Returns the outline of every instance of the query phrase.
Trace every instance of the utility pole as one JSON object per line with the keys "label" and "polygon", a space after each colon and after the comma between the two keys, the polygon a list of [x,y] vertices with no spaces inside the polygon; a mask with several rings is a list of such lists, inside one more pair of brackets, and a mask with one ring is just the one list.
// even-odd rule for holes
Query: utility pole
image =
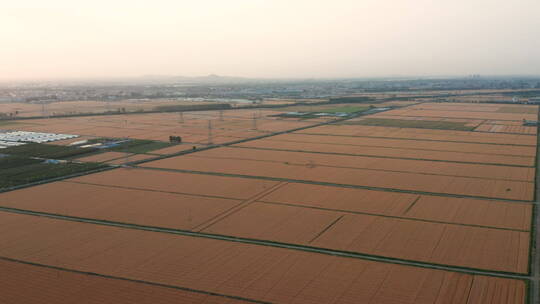
{"label": "utility pole", "polygon": [[45,119],[45,117],[50,118],[50,116],[47,111],[47,107],[45,101],[42,100],[42,115]]}
{"label": "utility pole", "polygon": [[183,112],[179,112],[179,123],[184,123]]}
{"label": "utility pole", "polygon": [[253,123],[252,128],[253,130],[257,130],[257,118],[255,113],[253,113],[253,117],[252,121]]}
{"label": "utility pole", "polygon": [[[127,136],[126,139],[124,152],[125,154],[124,162],[124,166],[127,166],[128,160],[128,155],[127,148],[129,141],[129,136]],[[125,129],[126,133],[124,134],[128,134],[127,129],[128,120],[125,120]]]}
{"label": "utility pole", "polygon": [[208,120],[208,143],[210,146],[213,142],[212,141],[212,121],[210,120]]}

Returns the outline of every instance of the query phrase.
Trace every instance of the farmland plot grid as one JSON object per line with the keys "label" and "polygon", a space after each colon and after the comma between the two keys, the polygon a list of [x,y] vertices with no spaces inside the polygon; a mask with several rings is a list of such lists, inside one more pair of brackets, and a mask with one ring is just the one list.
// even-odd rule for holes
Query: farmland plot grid
{"label": "farmland plot grid", "polygon": [[[93,175],[87,175],[37,188],[31,188],[0,194],[1,215],[10,228],[24,223],[34,233],[0,234],[7,246],[0,246],[0,255],[60,267],[62,263],[77,271],[81,269],[159,284],[169,284],[262,301],[282,303],[308,303],[314,299],[326,301],[394,303],[398,298],[405,303],[414,303],[419,299],[431,303],[453,299],[460,303],[491,303],[495,294],[508,303],[524,303],[533,299],[534,288],[527,289],[528,283],[534,284],[534,258],[536,207],[532,202],[535,198],[536,172],[531,173],[537,146],[530,136],[503,132],[498,125],[489,132],[402,129],[398,131],[335,124],[312,128],[331,131],[336,134],[309,135],[310,128],[275,137],[295,136],[301,144],[304,138],[327,138],[348,149],[357,141],[373,141],[370,136],[356,136],[363,132],[376,132],[378,140],[398,151],[423,151],[410,144],[423,143],[422,149],[454,149],[453,154],[434,155],[432,160],[405,160],[399,164],[399,158],[376,158],[377,150],[365,156],[332,154],[328,146],[322,151],[314,145],[309,149],[324,158],[311,159],[300,157],[294,165],[279,165],[279,157],[290,163],[292,155],[308,155],[302,152],[283,151],[277,159],[261,159],[256,155],[237,155],[238,149],[270,155],[279,155],[248,147],[264,140],[270,149],[274,138],[231,142],[246,147],[213,149],[150,161],[143,160],[134,169],[116,169]],[[504,106],[468,114],[467,104],[419,104],[418,108],[394,110],[396,117],[437,118],[457,120],[498,120],[494,125],[513,124],[522,113]],[[73,202],[61,193],[55,198],[59,203],[34,201],[46,187],[55,186],[104,189],[100,205],[93,206],[82,200]],[[58,253],[51,247],[35,251],[45,243],[32,241],[34,236],[59,244],[78,241],[67,235],[46,232],[66,230],[86,237],[93,245],[79,246],[98,256],[68,250],[75,256]],[[466,153],[459,154],[462,145],[470,148],[469,155],[480,152],[508,154],[490,158],[491,166],[474,164],[483,157],[467,161]],[[432,192],[426,190],[419,172],[426,173],[439,167],[430,178],[454,178],[436,181]],[[189,225],[173,227],[165,222],[166,217],[190,214]],[[116,237],[123,239],[117,247],[101,252]],[[140,217],[152,209],[160,210],[153,219]],[[263,288],[278,277],[285,278],[282,284],[276,282],[271,290]],[[218,158],[221,151],[226,151],[239,160]],[[371,176],[365,178],[352,172],[368,169]],[[220,271],[233,274],[221,280],[215,275]],[[467,244],[460,253],[451,242]],[[155,244],[148,247],[137,245],[133,240]],[[178,256],[192,261],[187,269]],[[118,217],[102,218],[114,209]],[[454,107],[452,114],[436,107]],[[148,198],[137,201],[129,198],[138,195]],[[456,136],[465,136],[466,141],[456,141]],[[369,282],[377,282],[377,288],[371,289]],[[121,200],[113,196],[121,193],[126,197]],[[216,253],[226,258],[226,263],[221,262]],[[444,167],[446,157],[454,161]],[[34,242],[35,249],[22,246]],[[285,273],[277,265],[289,266]],[[206,265],[200,254],[209,256]],[[265,275],[254,277],[262,268]],[[122,260],[127,252],[133,252],[129,258]],[[403,170],[386,170],[398,166]],[[440,174],[445,170],[454,176]],[[194,206],[202,206],[202,214]],[[356,168],[361,159],[363,168]],[[328,158],[326,166],[319,163]],[[497,150],[485,151],[486,146]]]}

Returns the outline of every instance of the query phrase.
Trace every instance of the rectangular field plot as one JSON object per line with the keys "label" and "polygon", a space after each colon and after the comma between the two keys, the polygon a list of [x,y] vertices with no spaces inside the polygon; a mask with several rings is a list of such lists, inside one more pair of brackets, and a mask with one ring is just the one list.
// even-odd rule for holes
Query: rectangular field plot
{"label": "rectangular field plot", "polygon": [[319,235],[329,224],[338,219],[342,215],[337,212],[332,212],[305,208],[284,206],[259,203],[253,203],[229,216],[222,220],[203,230],[203,232],[236,236],[246,238],[270,240],[288,243],[306,244]]}
{"label": "rectangular field plot", "polygon": [[363,156],[386,157],[404,159],[439,160],[444,161],[455,162],[489,164],[517,165],[518,166],[532,166],[534,163],[534,157],[526,157],[506,155],[496,155],[473,153],[438,151],[433,151],[384,147],[371,147],[356,145],[352,145],[325,143],[314,143],[281,141],[276,141],[269,138],[237,144],[234,146],[242,147],[264,149],[275,149],[293,151],[298,151],[322,153],[337,153]]}
{"label": "rectangular field plot", "polygon": [[526,231],[530,230],[532,210],[532,204],[514,202],[510,203],[490,200],[471,199],[400,193],[336,187],[294,183],[290,183],[259,199],[264,202],[291,205],[337,211],[418,219],[429,221],[470,225]]}
{"label": "rectangular field plot", "polygon": [[387,114],[392,115],[415,117],[436,117],[447,118],[470,119],[481,119],[504,120],[523,120],[521,119],[534,120],[537,118],[537,108],[527,108],[532,110],[530,111],[517,111],[508,110],[509,108],[504,109],[503,107],[495,108],[486,111],[486,107],[478,111],[465,104],[461,107],[454,107],[452,108],[439,105],[420,104],[401,109],[397,109],[387,112]]}
{"label": "rectangular field plot", "polygon": [[431,196],[421,196],[419,200],[405,213],[405,217],[463,224],[484,226],[529,231],[531,227],[532,208],[532,204],[512,202],[511,203],[472,199]]}
{"label": "rectangular field plot", "polygon": [[149,162],[141,166],[148,167],[222,173],[239,175],[269,177],[290,180],[298,180],[378,188],[414,191],[425,193],[437,193],[517,200],[533,200],[534,183],[519,181],[495,180],[477,178],[430,175],[413,173],[391,172],[372,170],[330,167],[307,165],[299,165],[288,163],[285,158],[282,162],[268,162],[253,160],[247,160],[208,158],[186,155]]}
{"label": "rectangular field plot", "polygon": [[418,160],[397,159],[344,155],[336,155],[317,153],[310,153],[291,151],[259,150],[223,147],[204,151],[191,155],[194,157],[203,157],[220,158],[226,161],[230,159],[253,160],[268,162],[277,162],[300,166],[323,166],[339,168],[347,168],[364,169],[391,172],[399,172],[416,173],[432,175],[463,177],[470,177],[516,181],[526,181],[530,182],[534,181],[535,172],[535,168],[515,167],[510,167],[497,165],[475,164],[467,164]]}
{"label": "rectangular field plot", "polygon": [[[279,141],[288,141],[306,143],[320,143],[340,145],[347,145],[363,147],[380,147],[406,149],[431,151],[469,153],[493,155],[522,156],[520,157],[535,157],[536,147],[532,146],[523,146],[476,143],[461,143],[411,139],[378,138],[345,136],[337,136],[330,134],[315,135],[311,134],[290,133],[273,136],[266,140]],[[309,130],[315,130],[316,128],[306,129]]]}
{"label": "rectangular field plot", "polygon": [[406,212],[409,207],[417,200],[419,196],[414,194],[347,188],[305,184],[295,183],[288,183],[288,184],[259,199],[259,201],[284,204],[307,207],[326,209],[338,211],[368,213],[393,216],[399,216]]}
{"label": "rectangular field plot", "polygon": [[424,103],[412,106],[407,109],[422,110],[434,110],[455,111],[478,112],[490,112],[513,113],[529,113],[533,114],[538,112],[538,105],[520,105],[504,104],[482,103],[458,103],[447,102],[443,103]]}
{"label": "rectangular field plot", "polygon": [[369,116],[365,117],[354,118],[339,124],[350,125],[379,126],[399,128],[427,129],[448,130],[471,131],[483,121],[473,120],[449,119],[441,119],[437,118],[433,119],[429,118],[425,119],[413,117],[399,116],[380,116],[372,117]]}
{"label": "rectangular field plot", "polygon": [[0,206],[55,214],[142,225],[178,229],[191,229],[206,222],[240,203],[240,200],[196,196],[150,191],[128,189],[64,182],[57,182],[0,194]]}
{"label": "rectangular field plot", "polygon": [[137,282],[129,281],[54,269],[15,262],[0,260],[0,271],[1,275],[2,304],[41,303],[69,304],[74,303],[97,304],[165,304],[169,303],[200,304],[222,303],[229,304],[244,304],[253,302],[233,299],[222,296],[210,295],[204,293],[173,288],[169,288]]}
{"label": "rectangular field plot", "polygon": [[528,232],[522,232],[496,229],[469,227],[457,225],[432,223],[409,220],[404,220],[362,215],[345,215],[341,220],[331,227],[312,243],[313,246],[380,255],[418,261],[507,272],[528,273],[529,246],[530,236]]}
{"label": "rectangular field plot", "polygon": [[302,134],[331,135],[353,136],[360,137],[383,138],[410,139],[454,142],[473,143],[500,144],[528,146],[536,146],[536,136],[516,134],[492,133],[487,133],[463,131],[434,130],[426,129],[398,128],[371,126],[349,125],[325,125],[298,131],[295,133]]}
{"label": "rectangular field plot", "polygon": [[462,123],[466,126],[473,127],[478,125],[484,122],[484,119],[469,119],[449,118],[427,117],[410,117],[406,116],[392,115],[392,111],[385,111],[387,112],[378,113],[371,115],[367,117],[358,117],[349,120],[352,121],[356,121],[361,120],[367,118],[388,119],[392,119],[414,121],[420,121],[439,122]]}
{"label": "rectangular field plot", "polygon": [[526,134],[537,135],[537,127],[517,125],[513,125],[491,124],[485,123],[474,129],[477,131],[485,132],[504,133]]}
{"label": "rectangular field plot", "polygon": [[242,178],[214,176],[204,175],[141,169],[127,169],[121,168],[75,178],[66,180],[68,182],[83,183],[143,190],[148,190],[186,194],[191,194],[207,196],[213,196],[237,199],[246,199],[255,195],[276,185],[279,182]]}
{"label": "rectangular field plot", "polygon": [[469,227],[447,224],[433,223],[376,216],[343,214],[339,212],[318,210],[299,207],[272,205],[254,203],[209,227],[204,232],[301,244],[332,249],[349,251],[395,258],[466,267],[509,272],[526,273],[528,268],[529,233],[496,229]]}
{"label": "rectangular field plot", "polygon": [[496,278],[423,268],[368,261],[272,247],[119,228],[0,212],[0,219],[4,229],[0,236],[0,256],[75,270],[122,277],[130,279],[170,285],[276,303],[351,303],[416,304],[420,298],[423,303],[444,303],[450,299],[455,303],[467,304],[469,295],[473,296],[476,303],[485,304],[492,303],[493,297],[505,299],[510,304],[525,304],[526,283],[520,280]]}

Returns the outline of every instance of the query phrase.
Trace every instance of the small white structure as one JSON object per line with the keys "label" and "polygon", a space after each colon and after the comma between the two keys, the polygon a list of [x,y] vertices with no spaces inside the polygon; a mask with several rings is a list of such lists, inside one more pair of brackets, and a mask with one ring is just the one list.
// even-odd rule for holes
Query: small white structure
{"label": "small white structure", "polygon": [[26,143],[16,142],[12,142],[8,141],[0,140],[0,149],[2,149],[10,147],[23,145]]}
{"label": "small white structure", "polygon": [[9,132],[0,133],[0,141],[26,143],[30,142],[35,143],[43,143],[50,142],[78,137],[78,135],[63,134],[47,133],[36,132],[20,131],[7,131]]}

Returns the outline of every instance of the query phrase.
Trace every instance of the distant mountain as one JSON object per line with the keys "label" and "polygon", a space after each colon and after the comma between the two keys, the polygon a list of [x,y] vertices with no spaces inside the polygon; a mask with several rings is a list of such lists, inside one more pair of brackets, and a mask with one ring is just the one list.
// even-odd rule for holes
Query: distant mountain
{"label": "distant mountain", "polygon": [[205,76],[197,76],[193,77],[183,76],[154,75],[146,75],[133,79],[138,82],[165,83],[199,83],[203,84],[216,83],[232,83],[249,82],[258,81],[254,79],[240,77],[224,76],[213,74]]}

